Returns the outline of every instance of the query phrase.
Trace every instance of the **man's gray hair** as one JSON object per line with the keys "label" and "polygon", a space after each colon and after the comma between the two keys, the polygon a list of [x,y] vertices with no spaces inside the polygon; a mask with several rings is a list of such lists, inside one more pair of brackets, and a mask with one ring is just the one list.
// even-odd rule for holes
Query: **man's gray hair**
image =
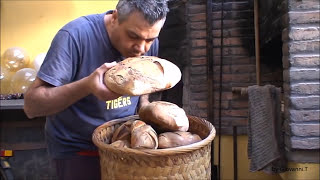
{"label": "man's gray hair", "polygon": [[119,23],[121,23],[126,20],[131,13],[137,11],[141,13],[148,22],[152,25],[159,20],[160,20],[164,19],[169,11],[167,3],[168,0],[119,0],[118,4],[117,4],[116,8],[118,12]]}

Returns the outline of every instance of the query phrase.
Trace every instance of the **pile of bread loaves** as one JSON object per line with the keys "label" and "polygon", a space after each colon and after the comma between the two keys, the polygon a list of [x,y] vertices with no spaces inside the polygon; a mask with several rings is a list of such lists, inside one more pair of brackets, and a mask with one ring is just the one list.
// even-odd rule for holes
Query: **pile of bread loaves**
{"label": "pile of bread loaves", "polygon": [[[175,104],[163,101],[154,101],[140,108],[138,113],[141,120],[130,120],[120,125],[114,132],[111,141],[111,145],[117,147],[122,147],[140,149],[154,149],[171,148],[191,144],[202,140],[199,135],[188,132],[189,128],[189,120],[184,110]],[[106,72],[104,81],[108,88],[115,92],[125,95],[142,95],[169,89],[175,86],[181,80],[181,73],[179,68],[174,64],[166,60],[151,56],[143,56],[139,57],[128,58],[120,62],[115,66]]]}

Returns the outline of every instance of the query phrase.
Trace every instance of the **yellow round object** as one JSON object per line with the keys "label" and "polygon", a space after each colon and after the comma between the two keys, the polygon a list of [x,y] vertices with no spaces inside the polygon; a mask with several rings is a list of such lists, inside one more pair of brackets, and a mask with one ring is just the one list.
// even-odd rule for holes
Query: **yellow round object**
{"label": "yellow round object", "polygon": [[19,47],[13,47],[6,50],[3,55],[3,61],[5,68],[6,68],[11,71],[15,72],[19,70],[20,69],[25,68],[28,66],[30,59],[30,58],[27,52],[23,49]]}
{"label": "yellow round object", "polygon": [[36,70],[29,68],[24,68],[19,70],[13,75],[13,76],[11,80],[11,93],[25,93],[31,84],[32,84],[36,77]]}
{"label": "yellow round object", "polygon": [[0,93],[3,94],[10,94],[10,88],[11,88],[10,86],[12,77],[14,73],[9,71],[5,68],[1,66],[0,84],[1,86]]}

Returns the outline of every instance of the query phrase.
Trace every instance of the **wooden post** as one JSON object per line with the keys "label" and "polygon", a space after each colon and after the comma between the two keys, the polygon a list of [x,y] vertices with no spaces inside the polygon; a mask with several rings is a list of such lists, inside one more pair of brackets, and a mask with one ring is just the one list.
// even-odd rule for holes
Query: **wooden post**
{"label": "wooden post", "polygon": [[254,0],[254,17],[255,35],[255,48],[256,66],[256,81],[257,85],[261,85],[260,65],[260,50],[259,33],[259,15],[258,4],[258,0]]}

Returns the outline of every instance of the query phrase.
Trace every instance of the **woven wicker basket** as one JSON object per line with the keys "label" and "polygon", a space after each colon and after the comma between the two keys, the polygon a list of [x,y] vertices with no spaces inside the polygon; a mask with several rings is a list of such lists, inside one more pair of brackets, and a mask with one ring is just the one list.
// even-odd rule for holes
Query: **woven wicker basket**
{"label": "woven wicker basket", "polygon": [[215,129],[212,124],[205,120],[194,116],[188,116],[190,125],[190,132],[198,134],[203,140],[193,144],[173,148],[150,150],[140,150],[128,148],[116,148],[110,145],[110,140],[115,129],[128,120],[140,119],[137,115],[133,115],[120,119],[116,119],[105,123],[96,129],[93,134],[93,142],[99,148],[101,171],[101,180],[107,180],[114,179],[118,180],[122,179],[127,180],[135,179],[139,180],[150,179],[188,179],[192,180],[197,179],[211,179],[211,143],[215,136]]}

